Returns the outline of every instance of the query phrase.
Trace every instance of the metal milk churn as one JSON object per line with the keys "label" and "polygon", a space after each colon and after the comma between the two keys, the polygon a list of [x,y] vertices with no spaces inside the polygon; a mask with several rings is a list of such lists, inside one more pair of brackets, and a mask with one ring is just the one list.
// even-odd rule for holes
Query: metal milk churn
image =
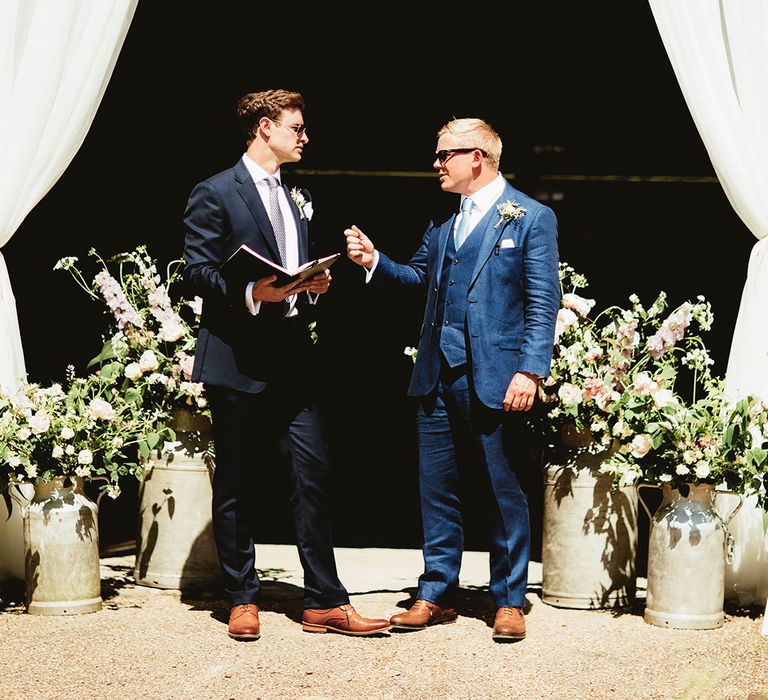
{"label": "metal milk churn", "polygon": [[102,605],[99,562],[98,509],[96,504],[85,495],[82,478],[78,478],[73,487],[62,476],[45,483],[38,479],[32,499],[24,509],[23,524],[25,551],[25,576],[27,609],[29,614],[46,615],[67,615],[99,611]]}
{"label": "metal milk churn", "polygon": [[727,492],[714,490],[714,485],[689,483],[677,490],[665,484],[662,488],[662,503],[652,516],[644,501],[640,500],[650,519],[646,606],[644,616],[647,623],[665,627],[685,629],[708,629],[720,627],[724,621],[724,575],[730,539],[725,526],[741,506],[742,498],[734,511],[723,521],[714,506],[714,500],[718,494]]}

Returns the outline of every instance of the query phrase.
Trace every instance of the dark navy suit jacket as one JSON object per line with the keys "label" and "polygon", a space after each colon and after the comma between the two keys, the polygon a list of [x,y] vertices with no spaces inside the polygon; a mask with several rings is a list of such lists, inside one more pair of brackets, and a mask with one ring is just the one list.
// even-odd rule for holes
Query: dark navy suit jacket
{"label": "dark navy suit jacket", "polygon": [[[251,315],[245,305],[245,284],[233,288],[227,285],[218,267],[243,244],[279,264],[280,260],[273,229],[254,182],[241,159],[234,167],[219,173],[197,185],[190,195],[184,217],[187,231],[184,250],[184,275],[187,291],[203,298],[203,309],[197,342],[192,380],[251,393],[261,392],[269,382],[301,361],[302,353],[311,349],[310,332],[304,326],[297,332],[296,325],[284,321],[284,304],[262,302],[259,315]],[[283,184],[293,213],[298,234],[299,264],[308,261],[308,220],[302,216]],[[309,192],[302,190],[305,200],[310,201]]]}
{"label": "dark navy suit jacket", "polygon": [[[482,234],[483,238],[468,289],[466,330],[471,374],[477,397],[490,408],[501,408],[506,390],[514,374],[521,370],[544,376],[548,376],[553,348],[555,324],[561,297],[558,268],[557,223],[553,210],[507,184],[496,205],[513,199],[528,211],[517,220],[501,219],[495,204],[478,224],[472,235]],[[448,237],[452,235],[456,213],[439,225],[430,222],[419,248],[407,264],[397,264],[381,252],[372,280],[393,280],[401,283],[426,287],[427,299],[416,360],[408,393],[414,396],[426,396],[436,387],[440,367],[439,328],[437,324],[438,294]]]}

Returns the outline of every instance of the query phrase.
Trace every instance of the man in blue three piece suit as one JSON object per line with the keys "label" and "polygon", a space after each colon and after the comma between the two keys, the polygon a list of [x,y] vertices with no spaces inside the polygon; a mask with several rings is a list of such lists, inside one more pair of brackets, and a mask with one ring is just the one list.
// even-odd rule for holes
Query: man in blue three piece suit
{"label": "man in blue three piece suit", "polygon": [[297,197],[281,183],[280,165],[299,161],[308,138],[303,120],[304,101],[301,94],[280,89],[244,95],[237,104],[237,118],[246,138],[247,150],[235,166],[199,183],[191,193],[185,213],[184,277],[190,293],[204,298],[192,379],[204,383],[211,408],[216,464],[213,482],[213,529],[231,603],[228,634],[236,640],[259,639],[260,630],[258,602],[260,585],[255,568],[254,542],[249,517],[264,496],[256,489],[259,471],[271,467],[269,460],[278,449],[288,459],[291,471],[293,513],[300,560],[304,570],[303,630],[310,632],[336,632],[353,635],[369,635],[389,630],[389,621],[363,618],[349,604],[349,596],[338,578],[331,538],[328,492],[330,467],[315,400],[313,346],[308,325],[308,305],[329,289],[331,277],[328,271],[305,282],[279,287],[273,286],[276,276],[228,284],[218,268],[243,244],[290,270],[308,260],[308,224],[312,207],[306,189]]}
{"label": "man in blue three piece suit", "polygon": [[552,210],[512,187],[498,171],[502,146],[500,138],[487,122],[477,119],[454,119],[439,130],[434,166],[443,191],[461,195],[459,211],[440,224],[429,223],[420,246],[408,264],[398,264],[375,249],[371,240],[355,225],[346,231],[348,258],[368,269],[366,281],[392,281],[426,288],[427,299],[417,356],[408,393],[418,398],[419,487],[423,526],[424,573],[420,576],[415,602],[407,611],[391,617],[393,628],[414,629],[456,620],[455,600],[463,547],[463,531],[458,490],[457,448],[468,444],[473,456],[464,473],[483,480],[491,497],[490,589],[496,608],[492,639],[499,641],[519,640],[525,636],[524,607],[530,544],[528,502],[522,484],[524,422],[519,412],[528,411],[535,401],[539,381],[548,375],[560,298],[556,218]]}

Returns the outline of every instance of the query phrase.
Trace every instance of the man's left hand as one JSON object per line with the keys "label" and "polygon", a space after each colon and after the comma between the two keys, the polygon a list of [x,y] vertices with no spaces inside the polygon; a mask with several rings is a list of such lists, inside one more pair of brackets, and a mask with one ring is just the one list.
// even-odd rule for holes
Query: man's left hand
{"label": "man's left hand", "polygon": [[504,398],[503,405],[504,411],[528,411],[533,405],[538,385],[538,376],[527,372],[517,372],[513,377],[508,387]]}
{"label": "man's left hand", "polygon": [[314,277],[304,282],[301,287],[301,291],[307,291],[311,293],[322,294],[327,292],[330,286],[331,278],[330,270],[326,270]]}

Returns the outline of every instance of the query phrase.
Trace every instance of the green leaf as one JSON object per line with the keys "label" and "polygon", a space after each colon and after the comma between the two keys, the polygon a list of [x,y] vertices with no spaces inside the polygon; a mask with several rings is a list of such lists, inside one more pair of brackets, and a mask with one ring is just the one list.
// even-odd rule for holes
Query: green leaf
{"label": "green leaf", "polygon": [[86,368],[90,368],[97,364],[101,364],[107,360],[114,359],[116,356],[113,345],[110,337],[104,344],[102,348],[101,353],[89,361]]}
{"label": "green leaf", "polygon": [[156,447],[160,440],[160,436],[157,432],[152,432],[147,435],[147,442],[150,450]]}

